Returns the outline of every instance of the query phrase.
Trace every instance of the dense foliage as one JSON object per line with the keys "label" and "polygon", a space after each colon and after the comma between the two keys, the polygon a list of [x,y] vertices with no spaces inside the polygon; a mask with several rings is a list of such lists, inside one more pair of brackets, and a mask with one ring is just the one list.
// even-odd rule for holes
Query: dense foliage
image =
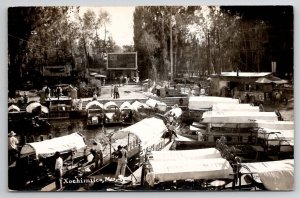
{"label": "dense foliage", "polygon": [[[135,48],[138,53],[139,68],[141,75],[145,78],[151,74],[152,78],[167,79],[172,64],[174,73],[178,75],[187,72],[201,75],[206,74],[219,73],[223,71],[235,71],[237,70],[255,72],[266,71],[271,71],[271,62],[276,61],[280,72],[292,72],[293,64],[293,45],[292,47],[293,38],[292,34],[293,30],[293,12],[292,7],[284,7],[260,6],[259,9],[262,14],[265,7],[268,11],[264,15],[256,14],[257,7],[251,7],[251,12],[246,11],[249,7],[225,7],[175,6],[170,7],[166,6],[155,7],[149,6],[141,6],[135,8],[134,19],[134,38]],[[280,17],[273,17],[272,8]],[[252,13],[251,18],[243,16],[244,12],[246,16]],[[285,56],[277,51],[281,51],[285,53],[286,58],[281,58]],[[278,30],[280,24],[281,31]],[[173,52],[173,57],[169,56]]]}

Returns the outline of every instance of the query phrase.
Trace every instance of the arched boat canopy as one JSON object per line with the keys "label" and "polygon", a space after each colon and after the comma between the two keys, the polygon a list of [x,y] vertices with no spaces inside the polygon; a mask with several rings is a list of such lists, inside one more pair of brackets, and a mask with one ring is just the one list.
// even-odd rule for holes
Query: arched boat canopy
{"label": "arched boat canopy", "polygon": [[71,151],[76,151],[86,147],[86,145],[84,141],[84,137],[80,134],[78,133],[75,133],[68,135],[51,139],[39,142],[29,143],[25,144],[22,148],[20,153],[22,158],[30,155],[35,154],[37,158],[42,157],[49,157],[54,155],[56,151],[63,153]]}
{"label": "arched boat canopy", "polygon": [[109,106],[110,108],[111,106],[119,108],[117,104],[114,102],[110,101],[104,104],[104,109],[107,110]]}
{"label": "arched boat canopy", "polygon": [[138,112],[138,109],[141,108],[150,109],[150,108],[146,103],[142,103],[138,101],[135,101],[132,105],[133,110]]}
{"label": "arched boat canopy", "polygon": [[103,104],[99,103],[101,102],[96,101],[92,101],[90,102],[86,105],[86,109],[92,109],[90,108],[95,109],[103,109],[104,108]]}
{"label": "arched boat canopy", "polygon": [[11,105],[10,107],[9,105],[8,112],[20,112],[20,108],[15,105]]}
{"label": "arched boat canopy", "polygon": [[174,108],[169,111],[164,115],[167,116],[169,115],[167,114],[175,115],[175,118],[179,118],[182,114],[183,112],[181,108],[177,107],[175,108]]}
{"label": "arched boat canopy", "polygon": [[120,110],[127,109],[133,110],[133,108],[131,104],[127,101],[125,102],[120,106]]}
{"label": "arched boat canopy", "polygon": [[[139,139],[141,144],[142,149],[144,149],[148,147],[156,144],[160,142],[163,134],[167,131],[167,128],[163,121],[163,120],[157,118],[151,117],[153,118],[148,118],[144,119],[139,122],[121,130],[116,133],[111,137],[120,141],[116,141],[116,144],[122,144],[120,140],[124,139],[125,142],[120,146],[124,146],[127,145],[127,138],[126,138],[128,134],[132,134],[136,135]],[[119,145],[115,145],[113,146],[117,146]]]}

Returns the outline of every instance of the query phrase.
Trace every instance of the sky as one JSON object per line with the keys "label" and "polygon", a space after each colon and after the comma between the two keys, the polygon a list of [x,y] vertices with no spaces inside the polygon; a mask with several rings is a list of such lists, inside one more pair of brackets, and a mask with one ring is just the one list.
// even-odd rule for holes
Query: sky
{"label": "sky", "polygon": [[89,9],[94,10],[95,14],[96,13],[101,9],[105,10],[109,13],[110,17],[110,24],[107,25],[107,30],[109,31],[110,35],[116,43],[118,45],[121,47],[124,45],[133,45],[133,15],[135,7],[127,7],[123,6],[125,7],[79,7],[82,12]]}

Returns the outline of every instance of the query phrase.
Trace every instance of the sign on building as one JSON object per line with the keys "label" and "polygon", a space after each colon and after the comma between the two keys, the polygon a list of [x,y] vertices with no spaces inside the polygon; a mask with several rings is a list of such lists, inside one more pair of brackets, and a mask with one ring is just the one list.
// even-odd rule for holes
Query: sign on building
{"label": "sign on building", "polygon": [[72,75],[71,74],[71,65],[66,65],[62,66],[43,66],[43,76],[64,76],[64,77]]}
{"label": "sign on building", "polygon": [[128,53],[108,53],[107,56],[107,70],[136,70],[137,68],[137,53],[135,52],[132,52]]}

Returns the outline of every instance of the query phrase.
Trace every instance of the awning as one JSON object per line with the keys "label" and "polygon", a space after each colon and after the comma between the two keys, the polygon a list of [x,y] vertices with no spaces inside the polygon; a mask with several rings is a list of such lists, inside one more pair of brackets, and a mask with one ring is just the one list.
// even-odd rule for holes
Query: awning
{"label": "awning", "polygon": [[29,143],[25,144],[22,148],[20,153],[22,158],[23,157],[30,155],[35,154],[37,158],[41,156],[44,157],[49,157],[54,155],[57,151],[62,153],[72,151],[76,151],[78,150],[86,147],[83,136],[77,133],[73,133],[73,134],[68,135],[51,139],[39,142]]}
{"label": "awning", "polygon": [[194,110],[200,110],[212,108],[213,105],[216,104],[239,104],[239,100],[238,99],[234,99],[225,97],[205,96],[198,96],[193,97],[189,97],[189,106],[188,104],[189,109]]}
{"label": "awning", "polygon": [[86,109],[103,109],[104,108],[103,104],[99,103],[101,102],[96,101],[92,101],[90,102],[86,105]]}
{"label": "awning", "polygon": [[109,107],[115,107],[119,108],[117,104],[114,102],[110,101],[104,104],[104,109],[107,110],[108,110]]}
{"label": "awning", "polygon": [[138,111],[139,107],[140,108],[150,109],[148,105],[144,103],[138,102],[140,101],[136,101],[131,105],[133,109],[133,110]]}
{"label": "awning", "polygon": [[166,103],[158,101],[159,100],[149,99],[146,101],[146,104],[152,108],[156,108],[161,111],[163,112],[166,111],[167,107]]}
{"label": "awning", "polygon": [[97,74],[96,73],[95,78],[106,78],[106,76],[105,75]]}
{"label": "awning", "polygon": [[268,140],[268,145],[272,145],[276,146],[281,145],[287,145],[294,146],[294,130],[283,130],[264,128],[260,128],[258,131],[258,138]]}
{"label": "awning", "polygon": [[257,83],[263,84],[267,84],[272,83],[272,81],[266,78],[262,77],[255,81]]}
{"label": "awning", "polygon": [[152,99],[148,99],[146,102],[146,104],[150,107],[155,108],[159,102],[159,101]]}
{"label": "awning", "polygon": [[242,168],[240,171],[245,174],[250,172],[249,171],[249,170],[253,173],[259,174],[258,175],[261,181],[268,190],[294,190],[294,179],[295,181],[294,172],[294,159],[291,159],[287,160],[274,161],[264,162],[248,163],[244,163],[242,164],[250,169],[248,170],[246,168]]}
{"label": "awning", "polygon": [[177,180],[198,179],[217,179],[226,178],[232,179],[233,170],[229,163],[226,159],[220,158],[212,158],[214,159],[196,160],[183,160],[163,161],[149,160],[153,171],[146,175],[146,180],[151,186],[154,185],[154,182],[161,182]]}
{"label": "awning", "polygon": [[275,121],[259,120],[260,119],[256,120],[256,124],[258,128],[266,128],[280,130],[294,130],[294,122],[292,121]]}
{"label": "awning", "polygon": [[9,105],[8,112],[20,112],[20,108],[15,105],[11,105],[10,107]]}
{"label": "awning", "polygon": [[221,158],[221,154],[220,153],[217,149],[213,148],[208,148],[204,149],[184,150],[180,150],[160,151],[153,151],[151,152],[152,154],[149,159],[152,161],[152,160],[159,161],[175,161],[194,160],[208,159],[217,158]]}
{"label": "awning", "polygon": [[165,115],[166,116],[170,114],[175,116],[175,118],[179,118],[182,114],[183,113],[181,108],[177,107],[179,108],[174,108],[167,112]]}
{"label": "awning", "polygon": [[120,110],[127,109],[133,110],[133,109],[132,105],[128,102],[127,101],[121,104],[123,105],[120,106]]}
{"label": "awning", "polygon": [[98,73],[93,72],[95,73],[90,73],[90,76],[94,76],[98,74]]}
{"label": "awning", "polygon": [[[139,139],[141,143],[142,149],[146,149],[147,147],[151,146],[160,142],[163,134],[167,131],[167,129],[164,123],[161,119],[153,118],[146,118],[141,121],[134,124],[119,131],[112,136],[112,138],[117,139],[124,138],[125,136],[126,138],[128,133],[136,135]],[[126,143],[127,145],[127,137],[126,139]],[[121,145],[124,146],[126,146],[125,145]]]}
{"label": "awning", "polygon": [[37,102],[32,102],[34,103],[30,103],[26,108],[26,112],[31,113],[32,113],[33,110],[39,107],[40,107],[42,112],[45,113],[49,113],[49,111],[47,107],[46,106],[42,106],[41,104]]}
{"label": "awning", "polygon": [[249,104],[213,104],[212,111],[244,111],[259,112],[260,110],[258,106],[252,106]]}
{"label": "awning", "polygon": [[287,84],[289,82],[286,80],[280,79],[282,80],[272,81],[276,84]]}
{"label": "awning", "polygon": [[260,112],[240,111],[208,111],[203,113],[202,120],[203,123],[207,123],[226,124],[240,124],[251,123],[255,123],[256,120],[267,120],[274,121],[278,120],[278,118],[275,112]]}
{"label": "awning", "polygon": [[30,103],[26,108],[26,112],[31,113],[32,113],[32,110],[38,107],[43,106],[41,104],[37,102],[32,102],[34,103]]}

